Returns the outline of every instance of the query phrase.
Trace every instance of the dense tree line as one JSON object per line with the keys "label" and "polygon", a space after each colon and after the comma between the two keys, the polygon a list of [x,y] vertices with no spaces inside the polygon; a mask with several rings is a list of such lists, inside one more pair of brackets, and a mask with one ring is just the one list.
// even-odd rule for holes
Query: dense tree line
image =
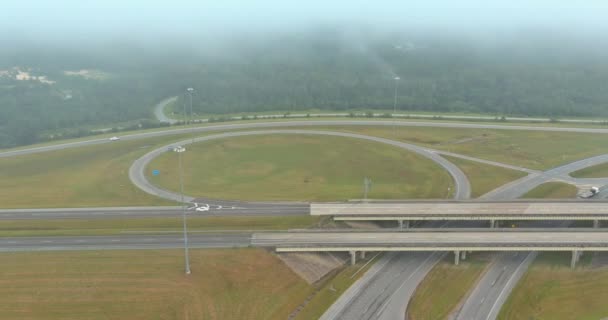
{"label": "dense tree line", "polygon": [[[496,44],[462,38],[404,34],[356,35],[327,31],[259,39],[236,39],[211,48],[206,44],[173,44],[168,48],[127,44],[94,46],[85,50],[49,49],[42,52],[24,46],[12,47],[0,53],[0,71],[17,66],[32,68],[32,72],[46,75],[57,83],[46,84],[35,81],[19,81],[0,76],[0,148],[33,143],[51,138],[86,135],[94,128],[141,125],[148,127],[155,125],[152,113],[153,104],[169,96],[182,94],[187,87],[195,87],[194,112],[214,114],[278,110],[294,112],[308,109],[347,110],[356,108],[369,109],[392,109],[396,83],[398,110],[489,113],[493,115],[542,116],[555,118],[573,116],[608,116],[608,49],[592,39],[572,43],[564,40],[530,36],[524,40],[506,40]],[[97,69],[109,74],[103,80],[64,75],[64,70]]]}

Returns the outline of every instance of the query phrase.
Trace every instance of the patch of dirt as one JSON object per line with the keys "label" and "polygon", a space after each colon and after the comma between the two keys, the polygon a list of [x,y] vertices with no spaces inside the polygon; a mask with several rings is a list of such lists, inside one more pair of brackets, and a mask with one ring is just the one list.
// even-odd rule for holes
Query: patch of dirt
{"label": "patch of dirt", "polygon": [[310,284],[312,284],[318,281],[333,270],[341,266],[349,260],[348,254],[344,253],[281,253],[277,256],[293,271]]}

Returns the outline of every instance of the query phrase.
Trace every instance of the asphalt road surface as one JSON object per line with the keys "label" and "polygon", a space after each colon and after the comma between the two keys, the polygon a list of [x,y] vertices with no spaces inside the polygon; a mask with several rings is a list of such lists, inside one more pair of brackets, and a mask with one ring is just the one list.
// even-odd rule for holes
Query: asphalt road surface
{"label": "asphalt road surface", "polygon": [[[25,251],[46,251],[69,250],[107,250],[130,249],[159,249],[184,248],[184,240],[182,234],[177,235],[133,235],[107,236],[47,237],[6,237],[0,238],[0,252]],[[221,248],[246,247],[250,245],[251,241],[251,233],[224,233],[220,234],[206,233],[195,233],[188,236],[189,244],[189,248]]]}
{"label": "asphalt road surface", "polygon": [[[389,319],[402,319],[405,312],[404,300],[398,299],[404,295],[412,295],[417,285],[409,285],[415,283],[419,283],[444,253],[416,252],[410,253],[387,253],[385,259],[388,261],[380,261],[376,263],[381,267],[377,270],[371,269],[367,272],[373,274],[373,278],[364,282],[358,290],[358,294],[348,301],[342,300],[343,307],[327,311],[320,320],[344,320],[357,319],[366,320]],[[404,276],[406,281],[398,280]]]}
{"label": "asphalt road surface", "polygon": [[[530,126],[517,126],[480,124],[433,122],[421,122],[361,120],[327,120],[325,121],[285,121],[214,125],[201,127],[172,129],[161,131],[129,134],[120,136],[122,140],[131,140],[177,134],[223,130],[244,129],[274,128],[292,126],[354,126],[358,125],[367,126],[400,126],[423,127],[466,128],[512,130],[546,131],[555,132],[577,132],[593,134],[603,134],[608,133],[608,129],[599,129],[577,128]],[[99,138],[66,143],[20,149],[0,152],[0,157],[8,157],[63,149],[84,146],[106,143],[121,143],[119,142],[111,142],[106,138]],[[403,284],[399,288],[410,286],[415,287],[415,282],[408,272],[402,272],[399,277],[391,281]],[[396,305],[401,310],[411,297],[411,293],[398,296],[397,293],[404,290],[396,290],[391,297],[391,301],[399,298],[401,302]],[[519,181],[507,187],[511,194],[517,194],[516,190],[519,183],[525,183]],[[495,192],[493,196],[489,194],[488,198],[505,199],[500,196],[509,192]],[[529,190],[535,182],[526,182]],[[492,319],[491,318],[475,317],[469,319]],[[356,308],[358,303],[353,303],[352,307]],[[384,310],[390,309],[391,302]],[[508,292],[500,295],[508,297]],[[370,295],[373,295],[373,290],[370,290]],[[528,177],[525,181],[534,177]],[[384,271],[379,274],[386,274]],[[388,266],[393,265],[389,262]],[[398,310],[395,314],[399,314]]]}
{"label": "asphalt road surface", "polygon": [[164,112],[164,108],[170,103],[178,99],[176,98],[178,97],[170,97],[158,103],[155,107],[154,111],[155,117],[160,121],[158,122],[163,122],[173,124],[177,123],[177,120],[170,118],[167,117]]}
{"label": "asphalt road surface", "polygon": [[[289,121],[257,122],[233,124],[211,125],[173,129],[120,135],[121,140],[133,140],[146,138],[188,133],[195,133],[224,130],[247,129],[256,129],[299,126],[303,127],[326,126],[390,126],[423,127],[462,128],[485,129],[514,130],[542,131],[555,132],[574,132],[594,134],[604,134],[608,133],[608,129],[553,127],[509,125],[479,124],[469,123],[430,122],[422,121],[417,122],[407,121],[365,120],[315,120],[313,121]],[[107,138],[96,138],[66,143],[18,149],[0,152],[0,157],[8,157],[77,147],[107,143],[120,143],[111,141]]]}
{"label": "asphalt road surface", "polygon": [[[496,121],[496,117],[488,116],[474,116],[452,115],[441,115],[441,117],[445,119],[485,121]],[[301,114],[295,113],[293,114],[287,115],[288,118],[300,118],[309,116],[316,117],[320,116],[331,117],[346,117],[350,116],[350,113],[319,113]],[[163,110],[166,106],[165,99],[155,107],[155,117],[161,122],[168,122],[173,123],[178,121],[167,117],[166,116]],[[504,117],[506,121],[537,122],[544,122],[551,123],[555,119],[545,118],[508,117]],[[606,120],[580,119],[559,119],[560,122],[569,123],[592,124],[603,124]],[[438,116],[435,114],[406,114],[394,113],[393,117],[407,118],[434,119]],[[268,118],[282,118],[286,116],[284,114],[263,114],[256,117],[263,119]],[[230,118],[234,120],[241,120],[243,117],[237,116]],[[198,121],[206,122],[210,119],[195,119]],[[374,116],[383,116],[383,113],[374,113]],[[355,113],[359,116],[365,116],[365,113]],[[174,99],[175,97],[168,99]]]}
{"label": "asphalt road surface", "polygon": [[[507,252],[501,254],[492,262],[496,267],[489,268],[483,277],[484,279],[473,289],[465,303],[461,308],[456,315],[455,319],[495,319],[499,312],[502,306],[512,289],[507,290],[504,288],[512,288],[524,274],[530,264],[536,256],[536,252]],[[503,289],[493,290],[494,287]]]}
{"label": "asphalt road surface", "polygon": [[[537,252],[523,252],[518,254],[500,253],[495,263],[491,264],[474,289],[464,302],[461,309],[456,318],[458,320],[495,320],[501,308],[519,280],[527,270],[530,264],[536,256]],[[571,172],[608,161],[608,155],[600,155],[561,166],[539,174],[533,174],[500,187],[480,197],[487,200],[505,200],[514,199],[519,197],[540,184],[567,176]],[[560,222],[525,222],[529,226],[559,226]],[[497,275],[501,275],[500,280]]]}
{"label": "asphalt road surface", "polygon": [[[473,292],[465,301],[456,319],[469,320],[491,320],[495,319],[500,309],[519,280],[526,271],[529,265],[537,255],[533,252],[521,252],[516,255],[511,253],[498,253],[497,262],[492,264],[475,288]],[[359,291],[351,297],[347,295],[337,301],[330,309],[336,311],[347,306],[356,310],[365,309],[371,302],[373,298],[382,294],[385,298],[386,307],[378,319],[401,320],[416,287],[430,269],[422,268],[424,274],[420,277],[408,272],[402,272],[399,277],[392,278],[385,270],[392,267],[392,264],[402,264],[401,260],[392,260],[382,266],[377,272],[378,276],[368,280],[370,284],[362,284],[363,278],[355,283],[352,287],[355,291],[358,286],[365,285],[371,288],[381,288],[376,290]],[[608,161],[608,155],[602,155],[560,166],[546,172],[529,172],[529,175],[496,189],[481,197],[485,200],[506,200],[515,199],[541,184],[555,179],[572,181],[584,179],[572,179],[568,174],[574,171]],[[399,289],[388,295],[395,286],[383,287],[372,283],[386,283],[385,277],[391,277],[390,283],[400,283]],[[602,186],[602,179],[592,179],[594,184]],[[409,255],[409,253],[398,253],[402,255]]]}
{"label": "asphalt road surface", "polygon": [[[30,209],[0,209],[0,220],[74,219],[95,219],[128,218],[169,217],[181,216],[183,211],[182,207],[103,207],[99,208],[76,208]],[[250,204],[246,207],[240,207],[239,204],[222,202],[222,205],[211,203],[209,211],[198,211],[194,210],[194,205],[188,206],[186,211],[189,217],[202,216],[278,216],[309,215],[309,205],[305,204],[277,204],[267,205],[263,203]]]}

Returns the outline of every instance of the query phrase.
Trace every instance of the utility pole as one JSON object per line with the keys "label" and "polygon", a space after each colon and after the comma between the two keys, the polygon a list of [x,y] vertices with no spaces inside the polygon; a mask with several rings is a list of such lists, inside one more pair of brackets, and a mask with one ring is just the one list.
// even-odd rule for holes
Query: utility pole
{"label": "utility pole", "polygon": [[184,124],[185,125],[189,124],[188,123],[186,115],[186,110],[185,95],[184,97],[183,95],[184,99],[182,102],[183,112],[182,112]]}
{"label": "utility pole", "polygon": [[[190,100],[190,122],[192,123],[194,122],[193,115],[193,99],[192,94],[194,90],[192,87],[188,87],[186,91],[188,92]],[[194,128],[192,128],[193,133],[192,134],[192,143],[194,143]]]}

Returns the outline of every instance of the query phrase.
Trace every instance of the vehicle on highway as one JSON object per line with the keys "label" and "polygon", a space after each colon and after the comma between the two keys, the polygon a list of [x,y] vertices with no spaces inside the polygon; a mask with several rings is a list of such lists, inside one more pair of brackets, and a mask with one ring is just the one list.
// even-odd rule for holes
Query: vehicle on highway
{"label": "vehicle on highway", "polygon": [[204,212],[205,211],[209,211],[210,209],[210,208],[209,204],[204,204],[200,206],[197,206],[195,210],[198,211]]}
{"label": "vehicle on highway", "polygon": [[114,136],[108,139],[111,141],[116,141],[120,140],[120,138],[116,136]]}
{"label": "vehicle on highway", "polygon": [[579,194],[579,197],[584,198],[589,198],[593,197],[599,193],[599,188],[595,186],[593,186],[587,191],[583,192]]}

